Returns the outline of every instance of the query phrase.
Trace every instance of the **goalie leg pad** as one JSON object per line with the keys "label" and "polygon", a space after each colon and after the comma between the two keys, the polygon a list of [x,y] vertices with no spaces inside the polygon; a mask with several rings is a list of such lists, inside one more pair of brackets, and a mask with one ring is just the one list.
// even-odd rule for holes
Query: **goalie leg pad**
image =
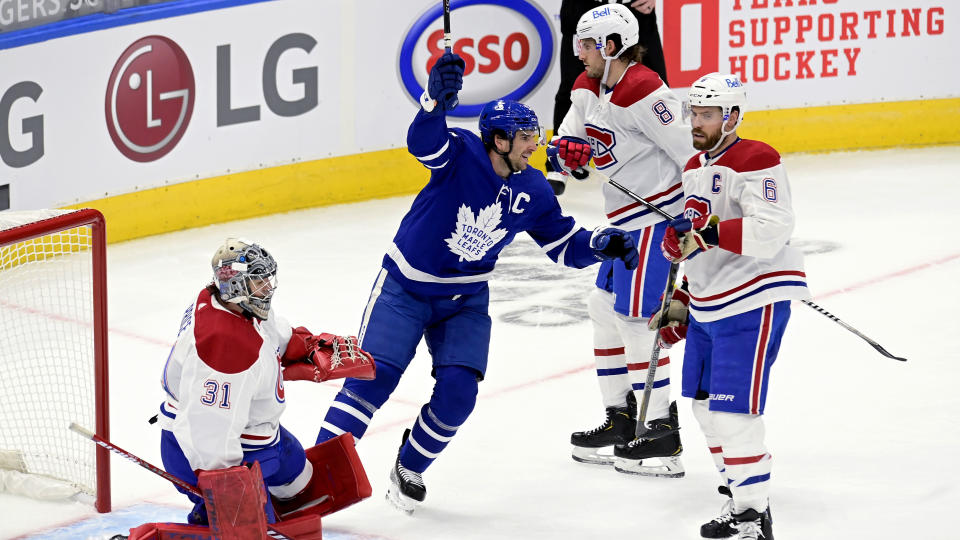
{"label": "goalie leg pad", "polygon": [[307,515],[315,515],[324,516],[356,503],[372,494],[372,489],[355,448],[355,441],[352,435],[348,432],[312,447],[306,450],[306,457],[312,466],[313,473],[307,487],[292,498],[281,500],[274,497],[274,507],[282,520],[287,521]]}
{"label": "goalie leg pad", "polygon": [[259,463],[255,461],[251,467],[239,466],[209,471],[202,471],[199,475],[198,486],[204,497],[211,531],[215,536],[240,540],[262,540],[267,534],[267,515],[263,506],[268,502]]}

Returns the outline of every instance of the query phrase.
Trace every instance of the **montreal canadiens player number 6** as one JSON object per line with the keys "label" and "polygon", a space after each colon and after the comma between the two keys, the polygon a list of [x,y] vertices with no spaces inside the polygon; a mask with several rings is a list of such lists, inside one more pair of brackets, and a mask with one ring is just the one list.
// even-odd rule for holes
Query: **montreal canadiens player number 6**
{"label": "montreal canadiens player number 6", "polygon": [[552,261],[578,269],[611,258],[623,259],[629,269],[637,266],[638,254],[631,236],[618,228],[600,227],[592,232],[579,227],[572,218],[563,215],[553,192],[542,173],[528,165],[530,156],[542,143],[542,129],[535,113],[522,103],[500,99],[484,105],[479,120],[480,135],[446,125],[446,113],[456,105],[465,63],[457,54],[446,53],[432,66],[420,109],[408,130],[408,151],[430,171],[430,179],[411,205],[386,253],[362,318],[359,344],[373,355],[378,370],[375,381],[348,379],[327,412],[317,442],[348,432],[361,439],[376,411],[386,402],[413,358],[419,341],[424,338],[432,356],[433,394],[405,435],[390,475],[389,500],[409,513],[427,496],[422,474],[446,447],[474,409],[479,384],[486,372],[491,327],[488,282],[500,253],[520,232],[526,232]]}

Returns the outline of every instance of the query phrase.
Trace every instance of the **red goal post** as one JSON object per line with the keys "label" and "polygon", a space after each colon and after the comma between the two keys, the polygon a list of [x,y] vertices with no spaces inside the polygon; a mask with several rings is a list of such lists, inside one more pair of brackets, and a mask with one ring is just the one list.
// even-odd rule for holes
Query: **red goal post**
{"label": "red goal post", "polygon": [[3,336],[0,345],[0,474],[0,491],[4,491],[4,478],[8,492],[48,499],[67,497],[81,500],[93,498],[97,512],[109,512],[111,508],[109,452],[68,431],[71,422],[92,426],[100,437],[109,439],[108,374],[105,219],[100,212],[93,209],[74,210],[0,211],[0,314]]}

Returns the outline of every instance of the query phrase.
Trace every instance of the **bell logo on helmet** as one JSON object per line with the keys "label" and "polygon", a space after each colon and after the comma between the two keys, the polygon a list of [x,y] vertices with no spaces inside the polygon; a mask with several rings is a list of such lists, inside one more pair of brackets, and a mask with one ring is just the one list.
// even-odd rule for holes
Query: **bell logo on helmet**
{"label": "bell logo on helmet", "polygon": [[591,13],[594,19],[610,15],[610,8],[608,7],[606,8],[597,10],[593,10]]}
{"label": "bell logo on helmet", "polygon": [[737,79],[736,78],[732,79],[728,78],[726,79],[725,79],[727,86],[733,88],[742,87],[742,83]]}
{"label": "bell logo on helmet", "polygon": [[[553,28],[548,17],[537,4],[528,0],[452,0],[451,5],[452,48],[465,62],[463,89],[458,94],[460,105],[446,114],[457,117],[477,117],[484,105],[497,98],[521,101],[540,85],[548,74],[554,55],[554,39]],[[443,39],[442,6],[437,2],[414,21],[406,34],[399,52],[399,75],[406,92],[417,104],[427,82],[430,68],[444,52]]]}

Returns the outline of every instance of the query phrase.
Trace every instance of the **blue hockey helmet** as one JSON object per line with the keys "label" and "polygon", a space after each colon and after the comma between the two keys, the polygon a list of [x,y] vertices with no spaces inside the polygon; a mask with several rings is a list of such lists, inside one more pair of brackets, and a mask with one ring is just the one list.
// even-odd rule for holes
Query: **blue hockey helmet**
{"label": "blue hockey helmet", "polygon": [[504,99],[488,102],[483,108],[479,118],[479,128],[482,141],[486,146],[494,146],[494,134],[499,131],[511,141],[518,130],[529,131],[537,131],[540,145],[545,143],[544,132],[534,111],[525,105],[516,101]]}

